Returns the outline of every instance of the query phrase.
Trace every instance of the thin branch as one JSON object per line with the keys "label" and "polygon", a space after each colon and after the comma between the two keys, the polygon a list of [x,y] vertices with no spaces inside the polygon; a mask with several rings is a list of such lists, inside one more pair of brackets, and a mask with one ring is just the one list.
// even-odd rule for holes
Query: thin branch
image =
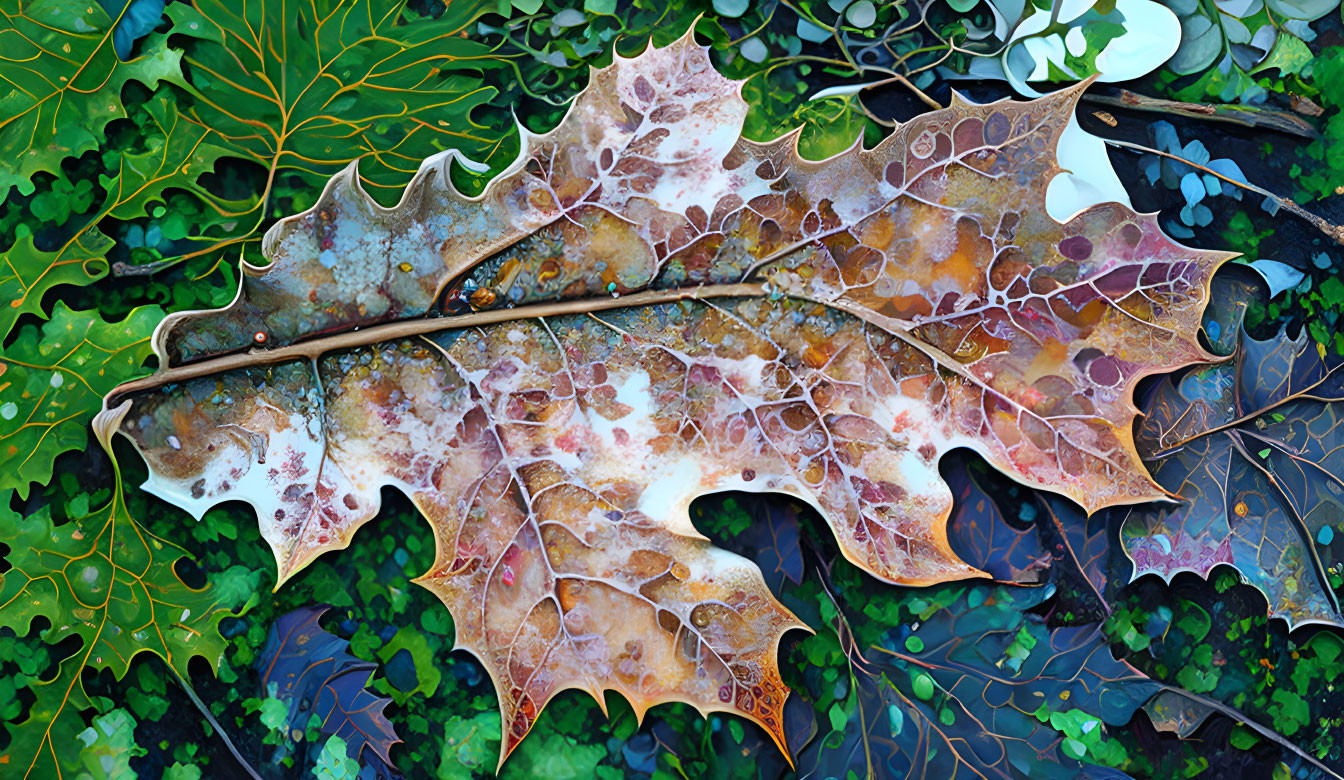
{"label": "thin branch", "polygon": [[1338,780],[1344,780],[1340,775],[1322,763],[1307,751],[1284,738],[1275,731],[1252,720],[1239,711],[1219,701],[1199,695],[1183,689],[1163,684],[1159,684],[1165,691],[1182,696],[1193,702],[1203,705],[1247,726],[1261,735],[1300,757],[1329,776]]}
{"label": "thin branch", "polygon": [[1154,154],[1180,162],[1235,186],[1254,192],[1268,199],[1278,207],[1284,209],[1309,222],[1337,243],[1344,245],[1344,227],[1330,222],[1308,211],[1293,201],[1282,197],[1253,184],[1236,180],[1207,167],[1177,155],[1130,142],[1108,139],[1104,139],[1106,144],[1139,152]]}
{"label": "thin branch", "polygon": [[1084,94],[1083,100],[1092,103],[1133,110],[1170,114],[1190,118],[1238,125],[1251,128],[1272,130],[1307,139],[1316,139],[1320,137],[1319,130],[1310,122],[1294,113],[1269,109],[1233,106],[1220,106],[1155,98],[1125,90],[1119,90],[1119,95]]}
{"label": "thin branch", "polygon": [[254,780],[263,780],[260,776],[240,754],[233,742],[214,717],[207,707],[194,691],[191,685],[183,678],[171,664],[164,662],[175,679],[221,739],[241,768]]}
{"label": "thin branch", "polygon": [[861,91],[895,82],[901,84],[911,91],[923,102],[935,110],[939,110],[946,107],[932,98],[903,75],[896,73],[884,80],[864,85],[859,89]]}

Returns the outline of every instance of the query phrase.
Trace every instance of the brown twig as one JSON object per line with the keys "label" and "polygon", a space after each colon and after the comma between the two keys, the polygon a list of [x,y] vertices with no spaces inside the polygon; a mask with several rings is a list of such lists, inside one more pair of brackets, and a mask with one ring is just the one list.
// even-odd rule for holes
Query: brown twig
{"label": "brown twig", "polygon": [[1133,110],[1171,114],[1184,117],[1239,125],[1251,128],[1272,130],[1299,137],[1313,140],[1320,137],[1320,132],[1311,122],[1293,113],[1268,109],[1233,106],[1219,106],[1155,98],[1120,89],[1118,95],[1084,94],[1083,100],[1092,103]]}

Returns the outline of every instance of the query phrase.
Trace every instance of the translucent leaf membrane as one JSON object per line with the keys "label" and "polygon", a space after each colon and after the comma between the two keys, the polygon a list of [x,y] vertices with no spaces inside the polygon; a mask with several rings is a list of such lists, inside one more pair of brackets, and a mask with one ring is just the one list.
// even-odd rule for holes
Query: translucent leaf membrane
{"label": "translucent leaf membrane", "polygon": [[1339,446],[1344,379],[1337,358],[1323,358],[1305,330],[1292,340],[1283,333],[1261,342],[1242,332],[1233,360],[1163,381],[1151,394],[1138,442],[1158,482],[1184,500],[1181,504],[1137,508],[1128,515],[1121,539],[1135,564],[1134,577],[1154,572],[1168,579],[1183,570],[1206,576],[1219,563],[1234,566],[1268,598],[1270,614],[1287,619],[1290,625],[1344,622],[1327,573],[1344,559],[1332,544],[1344,506],[1339,476],[1344,470],[1344,456]]}

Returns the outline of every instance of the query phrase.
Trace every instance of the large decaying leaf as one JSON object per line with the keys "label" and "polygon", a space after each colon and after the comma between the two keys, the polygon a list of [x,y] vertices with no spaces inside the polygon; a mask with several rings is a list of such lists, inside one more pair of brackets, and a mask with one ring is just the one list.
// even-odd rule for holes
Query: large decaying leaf
{"label": "large decaying leaf", "polygon": [[408,493],[434,526],[438,558],[422,580],[454,614],[458,644],[483,660],[500,693],[507,756],[558,690],[622,691],[637,711],[673,699],[753,717],[783,746],[777,642],[798,621],[775,601],[751,562],[716,549],[691,526],[686,508],[695,496],[722,489],[791,492],[822,510],[848,559],[890,583],[925,584],[982,575],[951,552],[945,526],[953,499],[935,466],[949,448],[968,446],[1019,481],[1068,496],[1090,508],[1163,497],[1140,464],[1130,436],[1132,386],[1140,376],[1207,358],[1194,339],[1212,271],[1223,255],[1184,248],[1163,237],[1154,220],[1112,203],[1091,207],[1062,226],[1044,213],[1045,189],[1060,170],[1052,153],[1080,91],[1071,90],[1028,103],[956,104],[907,123],[879,146],[812,163],[796,156],[793,136],[762,145],[739,138],[746,103],[689,37],[598,71],[556,131],[524,135],[520,158],[475,199],[459,195],[447,181],[448,154],[428,160],[396,209],[380,209],[358,188],[353,168],[335,178],[313,210],[280,223],[266,238],[272,266],[251,271],[231,308],[169,317],[155,334],[164,370],[109,399],[131,404],[122,429],[151,465],[146,488],[197,513],[225,499],[251,501],[285,580],[322,552],[342,547],[376,512],[383,485]]}

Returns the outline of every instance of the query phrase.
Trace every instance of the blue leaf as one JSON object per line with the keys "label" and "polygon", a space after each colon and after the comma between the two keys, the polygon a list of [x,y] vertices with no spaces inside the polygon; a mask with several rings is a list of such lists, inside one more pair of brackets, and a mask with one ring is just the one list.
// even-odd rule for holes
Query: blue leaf
{"label": "blue leaf", "polygon": [[1250,264],[1265,280],[1269,286],[1271,297],[1296,286],[1301,282],[1305,275],[1300,271],[1288,265],[1278,261],[1261,259],[1255,261]]}
{"label": "blue leaf", "polygon": [[394,687],[403,692],[412,692],[419,686],[419,680],[413,657],[409,650],[403,647],[390,657],[385,664],[384,671],[387,679]]}
{"label": "blue leaf", "polygon": [[1186,200],[1187,206],[1193,206],[1201,201],[1206,196],[1206,188],[1198,173],[1188,173],[1180,180],[1180,189]]}
{"label": "blue leaf", "polygon": [[1202,166],[1207,165],[1210,161],[1211,155],[1201,141],[1197,139],[1188,143],[1183,150],[1182,156],[1191,162]]}
{"label": "blue leaf", "polygon": [[1247,180],[1237,163],[1230,159],[1222,158],[1223,159],[1211,160],[1206,167],[1227,178],[1242,184],[1248,184]]}
{"label": "blue leaf", "polygon": [[801,17],[797,21],[796,32],[799,38],[815,43],[823,43],[832,39],[833,35],[833,31],[819,26]]}
{"label": "blue leaf", "polygon": [[1160,120],[1151,125],[1156,145],[1159,150],[1171,153],[1179,153],[1181,149],[1178,135],[1173,125],[1165,120]]}
{"label": "blue leaf", "polygon": [[166,0],[132,0],[128,3],[124,0],[98,0],[99,4],[110,17],[117,21],[113,31],[113,45],[118,58],[124,61],[129,59],[135,42],[153,30],[162,18]]}
{"label": "blue leaf", "polygon": [[660,752],[660,746],[651,732],[642,732],[634,735],[622,746],[621,751],[626,762],[632,771],[649,774],[654,774],[657,770],[657,759]]}
{"label": "blue leaf", "polygon": [[1156,185],[1161,175],[1161,159],[1154,156],[1146,156],[1140,161],[1145,175],[1151,185]]}
{"label": "blue leaf", "polygon": [[256,663],[262,691],[268,691],[271,684],[276,686],[274,695],[288,705],[288,729],[304,729],[314,713],[321,716],[320,732],[335,735],[347,741],[350,753],[365,765],[378,761],[390,765],[389,748],[400,740],[382,709],[392,700],[374,695],[365,688],[377,666],[357,659],[348,653],[349,642],[322,629],[318,621],[330,606],[316,605],[298,609],[281,616],[272,626],[265,645]]}
{"label": "blue leaf", "polygon": [[1167,232],[1173,237],[1179,239],[1186,239],[1193,238],[1194,234],[1192,230],[1177,222],[1173,221],[1169,221],[1167,225]]}

